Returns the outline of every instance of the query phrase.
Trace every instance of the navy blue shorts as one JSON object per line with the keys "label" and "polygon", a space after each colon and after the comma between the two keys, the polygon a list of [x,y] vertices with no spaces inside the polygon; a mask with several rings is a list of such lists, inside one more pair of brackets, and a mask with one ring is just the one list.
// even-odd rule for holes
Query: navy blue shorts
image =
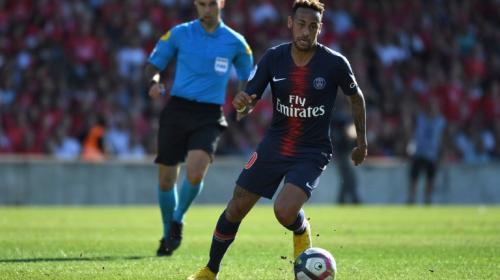
{"label": "navy blue shorts", "polygon": [[319,181],[319,178],[332,156],[321,152],[315,157],[297,158],[286,156],[278,156],[274,153],[255,152],[245,166],[236,182],[237,185],[251,192],[271,200],[283,179],[285,184],[290,183],[295,185],[302,189],[309,198],[312,192],[316,187]]}

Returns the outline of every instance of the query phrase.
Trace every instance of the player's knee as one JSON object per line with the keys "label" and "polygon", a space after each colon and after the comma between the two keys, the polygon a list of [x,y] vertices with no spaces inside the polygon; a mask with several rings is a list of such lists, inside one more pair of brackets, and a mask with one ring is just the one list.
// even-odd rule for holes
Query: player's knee
{"label": "player's knee", "polygon": [[191,185],[196,185],[200,184],[203,179],[204,175],[203,172],[194,171],[192,172],[188,172],[187,176],[187,179]]}
{"label": "player's knee", "polygon": [[159,183],[160,185],[160,189],[164,191],[167,191],[173,188],[174,184],[175,184],[176,178],[175,176],[169,176],[168,174],[164,174],[161,178]]}
{"label": "player's knee", "polygon": [[162,180],[159,185],[160,185],[160,189],[163,191],[168,191],[172,189],[174,185],[174,182],[173,182],[169,180]]}
{"label": "player's knee", "polygon": [[239,202],[234,200],[231,200],[226,209],[226,216],[229,221],[234,222],[238,222],[242,220],[245,216],[248,211],[245,207],[244,203]]}
{"label": "player's knee", "polygon": [[275,204],[274,207],[274,212],[277,219],[283,226],[287,226],[293,223],[297,217],[297,212],[293,209],[284,204]]}
{"label": "player's knee", "polygon": [[165,172],[160,172],[160,178],[159,182],[160,188],[161,190],[166,191],[171,190],[174,186],[177,179],[177,173],[175,172],[167,172],[163,171]]}

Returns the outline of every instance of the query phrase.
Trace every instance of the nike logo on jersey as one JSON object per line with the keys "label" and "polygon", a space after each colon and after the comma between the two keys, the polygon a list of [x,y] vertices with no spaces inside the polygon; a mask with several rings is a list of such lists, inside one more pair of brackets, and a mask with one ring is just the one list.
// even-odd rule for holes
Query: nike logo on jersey
{"label": "nike logo on jersey", "polygon": [[309,189],[313,189],[316,187],[314,186],[309,184],[311,183],[307,182],[306,183],[306,187],[311,188]]}
{"label": "nike logo on jersey", "polygon": [[273,76],[273,82],[278,82],[279,81],[286,80],[286,78],[277,78]]}

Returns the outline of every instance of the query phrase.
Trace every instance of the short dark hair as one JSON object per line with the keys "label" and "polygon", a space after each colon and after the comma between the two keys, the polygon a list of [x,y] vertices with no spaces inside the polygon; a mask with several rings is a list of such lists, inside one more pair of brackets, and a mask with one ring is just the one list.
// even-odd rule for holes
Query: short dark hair
{"label": "short dark hair", "polygon": [[325,9],[324,4],[322,3],[318,0],[295,0],[292,7],[292,15],[296,15],[295,14],[298,8],[307,8],[312,9],[320,13],[320,16],[322,16]]}

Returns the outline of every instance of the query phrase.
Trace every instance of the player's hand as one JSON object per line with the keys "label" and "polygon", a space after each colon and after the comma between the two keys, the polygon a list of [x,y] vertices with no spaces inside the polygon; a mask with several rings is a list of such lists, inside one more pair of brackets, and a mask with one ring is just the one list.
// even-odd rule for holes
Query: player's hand
{"label": "player's hand", "polygon": [[154,83],[149,89],[148,95],[152,98],[154,99],[159,97],[165,94],[165,88],[163,84],[159,83]]}
{"label": "player's hand", "polygon": [[356,166],[362,163],[365,159],[367,155],[367,146],[365,145],[355,147],[352,151],[351,158],[353,162],[355,165]]}
{"label": "player's hand", "polygon": [[249,95],[241,90],[234,98],[232,102],[233,106],[237,112],[237,118],[238,122],[240,120],[249,113],[250,113],[254,106],[256,102],[256,98],[257,96],[255,94],[251,95]]}

